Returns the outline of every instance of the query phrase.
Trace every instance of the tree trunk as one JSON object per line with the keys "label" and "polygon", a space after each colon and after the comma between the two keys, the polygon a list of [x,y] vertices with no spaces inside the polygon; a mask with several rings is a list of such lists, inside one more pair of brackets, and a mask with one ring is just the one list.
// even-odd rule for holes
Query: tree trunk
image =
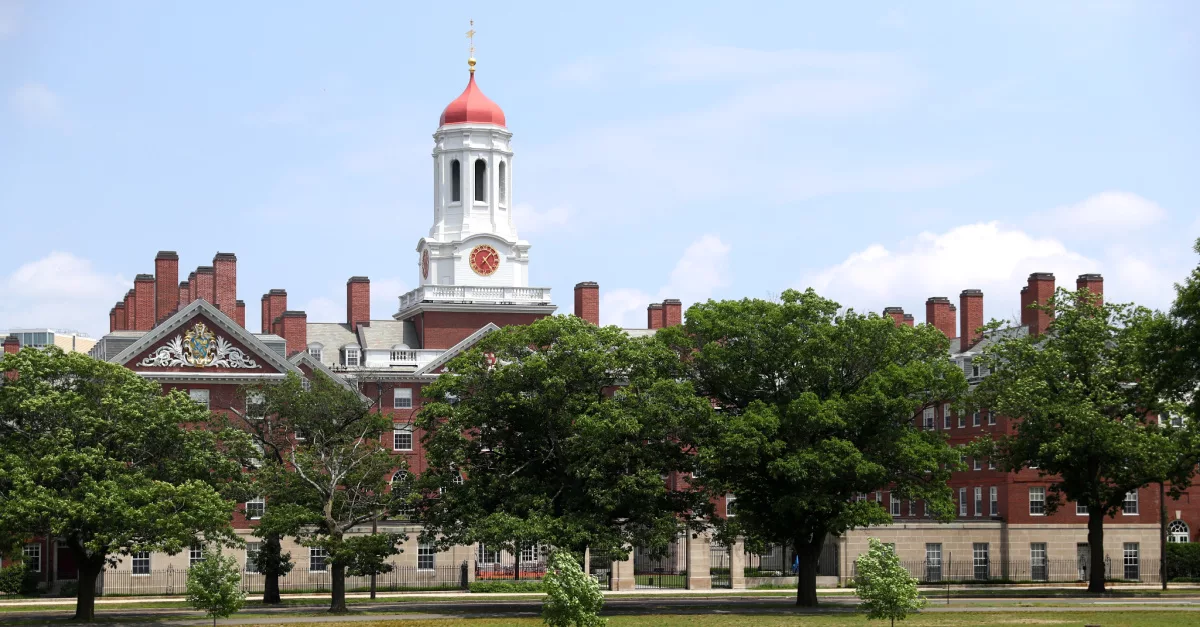
{"label": "tree trunk", "polygon": [[332,613],[347,613],[348,609],[346,604],[345,591],[345,565],[339,562],[332,562],[330,566],[331,570],[331,603],[329,611]]}
{"label": "tree trunk", "polygon": [[818,561],[824,542],[825,534],[814,534],[808,542],[796,540],[795,549],[799,562],[797,576],[797,589],[796,606],[801,607],[817,607],[818,603],[816,589],[816,581],[818,566]]}
{"label": "tree trunk", "polygon": [[514,561],[514,580],[519,582],[520,578],[520,554],[521,550],[519,546],[515,552]]}
{"label": "tree trunk", "polygon": [[78,566],[77,606],[73,620],[84,622],[93,622],[95,618],[95,592],[97,580],[104,566],[104,557],[96,558],[83,557],[77,554],[76,559]]}
{"label": "tree trunk", "polygon": [[[370,599],[376,599],[376,592],[377,574],[373,571],[370,575]],[[378,533],[377,522],[378,522],[377,518],[372,518],[372,535],[377,534]],[[377,387],[381,389],[381,385],[377,384]]]}
{"label": "tree trunk", "polygon": [[1165,500],[1165,484],[1161,481],[1159,493],[1160,505],[1160,572],[1161,586],[1164,591],[1168,589],[1166,544],[1167,542],[1167,506]]}
{"label": "tree trunk", "polygon": [[1090,567],[1088,592],[1095,593],[1105,593],[1105,573],[1103,533],[1103,512],[1102,508],[1094,506],[1089,508],[1088,527],[1088,541],[1090,557]]}
{"label": "tree trunk", "polygon": [[[281,604],[279,580],[279,560],[276,558],[276,564],[267,569],[269,572],[264,575],[264,586],[262,603],[268,605]],[[268,535],[262,539],[264,547],[269,549],[263,552],[277,557],[281,555],[280,537],[276,535]],[[259,571],[263,570],[260,566]]]}

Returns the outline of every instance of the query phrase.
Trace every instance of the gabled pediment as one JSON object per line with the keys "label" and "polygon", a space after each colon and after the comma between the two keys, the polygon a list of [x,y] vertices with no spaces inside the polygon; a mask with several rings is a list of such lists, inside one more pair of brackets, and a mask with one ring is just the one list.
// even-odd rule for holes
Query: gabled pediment
{"label": "gabled pediment", "polygon": [[181,309],[119,353],[111,361],[150,377],[177,379],[189,378],[239,381],[281,377],[288,372],[301,373],[297,367],[207,301],[196,300]]}
{"label": "gabled pediment", "polygon": [[440,373],[448,362],[456,356],[467,350],[488,334],[501,328],[492,322],[487,324],[447,350],[436,358],[413,373],[415,375],[422,375]]}

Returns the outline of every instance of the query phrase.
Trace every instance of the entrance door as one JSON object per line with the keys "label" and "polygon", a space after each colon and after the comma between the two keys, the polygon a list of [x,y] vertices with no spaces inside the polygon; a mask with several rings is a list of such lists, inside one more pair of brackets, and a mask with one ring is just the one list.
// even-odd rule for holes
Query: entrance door
{"label": "entrance door", "polygon": [[78,578],[77,565],[72,554],[63,541],[58,541],[56,548],[56,566],[55,571],[57,580],[73,580]]}
{"label": "entrance door", "polygon": [[1079,577],[1080,581],[1089,581],[1090,563],[1090,546],[1086,543],[1077,543],[1077,557]]}

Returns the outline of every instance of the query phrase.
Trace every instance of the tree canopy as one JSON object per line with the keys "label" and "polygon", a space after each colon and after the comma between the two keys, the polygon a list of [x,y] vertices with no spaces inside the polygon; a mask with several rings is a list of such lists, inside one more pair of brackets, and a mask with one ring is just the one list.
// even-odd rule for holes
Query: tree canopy
{"label": "tree canopy", "polygon": [[634,338],[616,327],[597,327],[573,316],[557,316],[494,331],[448,364],[448,370],[423,392],[429,400],[416,419],[423,430],[428,469],[418,480],[426,539],[442,546],[479,542],[517,552],[524,541],[545,543],[581,554],[588,546],[594,555],[621,556],[636,546],[664,548],[681,531],[681,514],[700,507],[697,492],[668,480],[670,473],[692,469],[691,434],[710,418],[710,406],[683,377],[678,356],[663,345],[646,338]]}
{"label": "tree canopy", "polygon": [[925,406],[954,399],[967,388],[964,374],[948,358],[948,339],[933,326],[898,326],[889,318],[846,311],[811,290],[802,293],[789,289],[776,301],[753,299],[700,303],[688,309],[685,326],[659,332],[660,340],[676,346],[699,393],[713,399],[720,417],[699,437],[699,483],[714,499],[730,493],[736,500],[736,516],[718,522],[726,539],[743,534],[756,541],[793,545],[800,560],[797,604],[816,606],[816,562],[826,536],[873,524],[889,524],[892,518],[881,503],[855,498],[879,490],[891,490],[892,498],[921,499],[933,518],[948,519],[954,511],[947,479],[960,458],[940,433],[917,429],[914,415]]}
{"label": "tree canopy", "polygon": [[61,538],[79,566],[77,620],[93,620],[95,580],[106,564],[137,551],[179,552],[199,540],[232,542],[231,517],[232,503],[220,493],[241,481],[241,466],[225,444],[237,445],[240,433],[207,430],[209,411],[178,390],[164,395],[159,385],[124,367],[50,347],[44,350],[27,349],[0,357],[0,409],[0,528],[10,541],[40,535]]}

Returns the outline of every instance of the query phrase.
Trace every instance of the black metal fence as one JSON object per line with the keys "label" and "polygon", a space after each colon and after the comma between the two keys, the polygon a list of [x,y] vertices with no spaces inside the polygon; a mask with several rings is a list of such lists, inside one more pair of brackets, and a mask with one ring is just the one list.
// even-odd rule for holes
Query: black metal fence
{"label": "black metal fence", "polygon": [[[745,563],[746,576],[756,577],[789,576],[795,576],[797,565],[793,548],[777,545],[768,545],[761,554],[746,553]],[[840,571],[839,549],[835,539],[830,539],[825,542],[818,560],[817,576],[838,576]]]}
{"label": "black metal fence", "polygon": [[[951,582],[964,583],[1063,583],[1086,582],[1090,576],[1090,563],[1072,559],[1022,560],[1004,560],[945,559],[941,560],[901,560],[901,565],[923,584],[931,584]],[[1158,559],[1142,559],[1126,562],[1113,560],[1110,555],[1105,557],[1105,578],[1109,581],[1126,581],[1146,583],[1161,583]],[[852,576],[857,576],[856,564],[851,564]]]}
{"label": "black metal fence", "polygon": [[732,588],[731,571],[731,558],[730,547],[713,541],[710,545],[710,579],[712,588]]}
{"label": "black metal fence", "polygon": [[506,564],[498,563],[476,563],[475,572],[476,581],[493,581],[536,580],[543,578],[546,571],[546,562],[538,562],[522,562],[518,565],[513,563]]}
{"label": "black metal fence", "polygon": [[[168,596],[186,594],[188,569],[167,568],[137,575],[129,571],[107,570],[97,581],[97,594],[108,596]],[[454,565],[440,565],[430,568],[399,566],[389,572],[376,575],[376,591],[423,590],[450,590],[467,589],[467,562]],[[321,592],[331,590],[330,571],[302,571],[296,569],[279,579],[280,592]],[[242,572],[242,589],[249,593],[262,592],[265,578],[260,573]],[[347,576],[345,589],[349,592],[360,592],[370,590],[370,577]]]}
{"label": "black metal fence", "polygon": [[636,549],[634,553],[634,573],[636,587],[645,588],[686,588],[686,571],[679,566],[679,557],[677,553],[676,544],[672,543],[668,548],[666,555],[660,556],[655,555],[643,549]]}

